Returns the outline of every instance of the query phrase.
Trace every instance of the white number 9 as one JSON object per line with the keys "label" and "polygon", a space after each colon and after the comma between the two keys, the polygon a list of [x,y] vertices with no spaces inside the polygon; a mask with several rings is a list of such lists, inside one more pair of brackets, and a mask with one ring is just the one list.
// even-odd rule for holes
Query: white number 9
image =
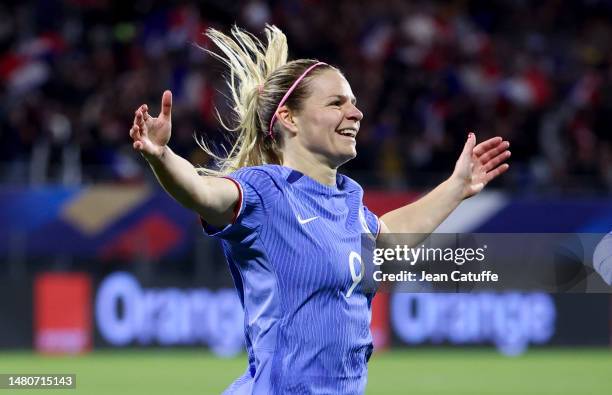
{"label": "white number 9", "polygon": [[[361,258],[360,254],[352,250],[349,256],[349,267],[351,275],[353,282],[346,294],[346,297],[350,297],[358,283],[362,280],[365,269],[364,265]],[[358,274],[356,268],[355,261],[358,261],[359,272]]]}

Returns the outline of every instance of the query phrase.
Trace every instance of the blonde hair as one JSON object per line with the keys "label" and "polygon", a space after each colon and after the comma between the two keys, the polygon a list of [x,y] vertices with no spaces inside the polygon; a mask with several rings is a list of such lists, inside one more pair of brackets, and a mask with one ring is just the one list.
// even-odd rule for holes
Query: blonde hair
{"label": "blonde hair", "polygon": [[[318,62],[318,60],[304,59],[288,62],[288,49],[286,37],[281,30],[274,26],[265,25],[266,45],[253,35],[235,26],[231,30],[231,37],[213,29],[208,29],[206,34],[221,51],[222,55],[206,50],[209,53],[221,60],[229,69],[229,77],[225,80],[229,89],[234,119],[234,126],[228,125],[221,117],[217,109],[217,114],[222,126],[235,137],[226,157],[217,156],[202,140],[197,142],[206,153],[217,161],[218,170],[203,168],[198,169],[202,174],[213,175],[224,175],[243,167],[282,163],[282,139],[279,123],[275,124],[270,137],[268,130],[271,120],[281,99],[291,86],[307,68]],[[308,79],[324,69],[332,66],[322,65],[311,72],[296,88],[285,103],[290,110],[299,111],[303,100],[310,95]]]}

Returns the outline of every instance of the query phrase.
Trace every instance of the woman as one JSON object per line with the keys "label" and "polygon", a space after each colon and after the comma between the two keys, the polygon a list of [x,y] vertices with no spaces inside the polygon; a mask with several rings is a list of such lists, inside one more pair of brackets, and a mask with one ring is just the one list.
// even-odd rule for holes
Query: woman
{"label": "woman", "polygon": [[477,145],[475,135],[470,133],[451,177],[419,201],[385,214],[379,219],[362,205],[362,188],[356,182],[337,172],[338,167],[356,156],[356,137],[363,117],[347,80],[337,68],[315,60],[299,60],[288,62],[286,38],[278,28],[267,26],[265,45],[244,31],[234,28],[230,37],[211,29],[207,34],[223,53],[219,58],[230,68],[229,87],[237,120],[235,145],[226,158],[220,158],[220,170],[195,169],[190,163],[173,153],[167,145],[170,138],[172,97],[169,91],[163,92],[161,112],[157,118],[149,116],[147,104],[137,109],[130,134],[134,148],[146,158],[162,186],[179,202],[201,215],[206,233],[221,239],[229,265],[245,314],[245,334],[249,363],[248,371],[225,391],[229,394],[361,394],[365,391],[368,360],[373,349],[369,327],[371,294],[363,291],[360,250],[362,233],[430,233],[465,199],[477,193],[491,180],[507,170],[508,144],[498,137]]}

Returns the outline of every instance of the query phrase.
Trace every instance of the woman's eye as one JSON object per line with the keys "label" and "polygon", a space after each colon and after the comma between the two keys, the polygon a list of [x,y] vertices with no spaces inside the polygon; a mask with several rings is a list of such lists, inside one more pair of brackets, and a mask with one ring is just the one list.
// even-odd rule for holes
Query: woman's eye
{"label": "woman's eye", "polygon": [[336,106],[340,106],[341,102],[339,101],[335,101],[330,104],[331,105]]}

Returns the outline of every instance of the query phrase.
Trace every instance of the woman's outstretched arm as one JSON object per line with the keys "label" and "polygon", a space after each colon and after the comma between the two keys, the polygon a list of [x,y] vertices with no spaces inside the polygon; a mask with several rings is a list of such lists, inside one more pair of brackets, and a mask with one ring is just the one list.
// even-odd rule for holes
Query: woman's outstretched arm
{"label": "woman's outstretched arm", "polygon": [[493,138],[476,145],[476,138],[474,134],[470,133],[463,150],[457,162],[452,176],[426,195],[415,202],[386,213],[380,218],[382,223],[381,233],[397,233],[428,234],[434,231],[463,200],[477,194],[492,180],[506,171],[510,167],[505,161],[510,157],[509,142],[505,141],[500,137]]}
{"label": "woman's outstretched arm", "polygon": [[192,164],[172,151],[168,146],[171,134],[171,123],[172,95],[170,91],[165,91],[162,97],[161,112],[156,118],[148,114],[148,107],[145,103],[136,110],[133,124],[130,130],[130,136],[133,140],[133,148],[141,153],[149,163],[156,177],[165,190],[176,200],[184,206],[195,211],[205,220],[212,225],[220,227],[230,223],[233,217],[234,208],[239,198],[239,191],[233,182],[225,178],[200,176]]}

